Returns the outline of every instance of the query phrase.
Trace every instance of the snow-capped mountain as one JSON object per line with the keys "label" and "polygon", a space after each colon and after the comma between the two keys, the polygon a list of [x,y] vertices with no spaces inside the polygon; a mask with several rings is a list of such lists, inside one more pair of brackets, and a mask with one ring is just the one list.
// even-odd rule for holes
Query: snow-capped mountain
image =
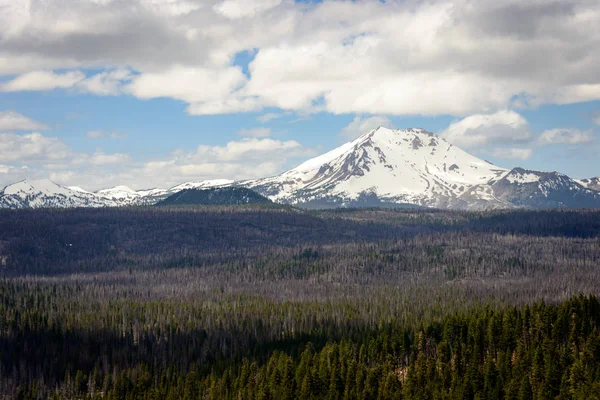
{"label": "snow-capped mountain", "polygon": [[105,207],[155,204],[173,194],[183,190],[235,186],[250,188],[276,202],[312,208],[351,206],[417,206],[479,210],[497,208],[571,208],[575,207],[600,208],[600,178],[576,180],[557,172],[542,172],[517,168],[507,170],[471,155],[434,134],[421,129],[392,130],[380,127],[327,153],[307,161],[296,167],[277,176],[255,180],[237,182],[221,179],[185,183],[165,189],[134,190],[126,186],[118,186],[93,192],[77,187],[63,187],[47,180],[18,182],[0,190],[0,208],[49,207]]}
{"label": "snow-capped mountain", "polygon": [[7,186],[0,191],[0,208],[32,208],[55,207],[106,207],[117,206],[118,204],[108,199],[102,198],[93,193],[88,192],[80,188],[69,188],[61,186],[47,179],[40,180],[24,180]]}
{"label": "snow-capped mountain", "polygon": [[600,208],[600,192],[585,187],[575,180],[563,174],[556,172],[543,172],[518,168],[514,168],[500,179],[487,185],[477,185],[471,188],[452,203],[451,207],[470,209],[503,208],[527,208],[531,209],[550,208]]}
{"label": "snow-capped mountain", "polygon": [[227,179],[216,179],[214,180],[208,180],[193,182],[187,182],[173,187],[168,190],[169,193],[174,193],[182,190],[189,189],[203,189],[210,188],[231,186],[235,182]]}
{"label": "snow-capped mountain", "polygon": [[585,187],[596,191],[600,191],[600,177],[596,177],[592,178],[579,180],[577,180],[578,183]]}
{"label": "snow-capped mountain", "polygon": [[111,188],[99,190],[95,192],[96,196],[112,201],[121,206],[140,205],[149,205],[154,204],[164,198],[170,193],[166,190],[156,188],[137,191],[128,187],[123,185],[119,185]]}
{"label": "snow-capped mountain", "polygon": [[516,168],[493,185],[494,192],[496,196],[515,206],[530,208],[594,208],[600,206],[600,193],[596,191],[585,188],[573,179],[563,174],[556,172],[543,172]]}
{"label": "snow-capped mountain", "polygon": [[446,208],[455,199],[476,185],[486,185],[504,176],[508,171],[471,155],[433,134],[422,129],[392,130],[381,127],[328,153],[310,160],[293,169],[278,176],[244,183],[247,186],[277,201],[311,207],[406,204]]}
{"label": "snow-capped mountain", "polygon": [[173,194],[186,189],[204,189],[218,187],[231,186],[234,181],[225,179],[210,180],[187,182],[177,185],[168,189],[154,188],[153,189],[135,190],[123,185],[101,190],[95,192],[96,195],[110,200],[122,206],[139,205],[150,205],[155,204]]}
{"label": "snow-capped mountain", "polygon": [[25,180],[7,186],[0,191],[0,208],[38,208],[51,207],[60,208],[83,207],[108,207],[153,205],[175,193],[181,191],[183,187],[188,188],[202,188],[221,187],[232,181],[226,180],[215,180],[184,183],[168,189],[162,189],[158,188],[141,190],[135,190],[123,185],[91,192],[76,186],[64,187],[46,179],[40,180]]}

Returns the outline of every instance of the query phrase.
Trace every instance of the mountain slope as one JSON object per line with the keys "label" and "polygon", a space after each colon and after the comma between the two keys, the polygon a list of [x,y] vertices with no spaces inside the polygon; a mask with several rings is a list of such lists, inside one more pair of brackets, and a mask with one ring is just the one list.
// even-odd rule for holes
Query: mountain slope
{"label": "mountain slope", "polygon": [[543,172],[519,168],[515,168],[500,179],[489,185],[477,185],[471,188],[451,204],[451,208],[476,209],[505,208],[526,208],[533,209],[556,208],[600,208],[600,193],[586,188],[575,180],[563,174],[556,172]]}
{"label": "mountain slope", "polygon": [[106,199],[115,203],[121,206],[128,206],[151,205],[168,196],[169,192],[166,190],[156,188],[136,191],[126,186],[121,185],[114,187],[100,190],[95,192],[98,197]]}
{"label": "mountain slope", "polygon": [[443,139],[422,129],[392,130],[380,127],[330,152],[306,162],[297,167],[278,176],[243,183],[276,201],[306,206],[331,204],[344,206],[390,204],[409,204],[433,207],[447,207],[451,201],[475,185],[485,184],[501,178],[507,171],[475,157],[454,146]]}
{"label": "mountain slope", "polygon": [[502,198],[514,205],[519,207],[534,208],[592,208],[600,206],[600,193],[586,188],[567,176],[557,172],[543,172],[516,168],[493,185],[494,192],[498,198]]}
{"label": "mountain slope", "polygon": [[600,177],[595,177],[593,178],[587,179],[577,180],[577,182],[588,189],[594,190],[596,191],[600,191]]}
{"label": "mountain slope", "polygon": [[71,207],[107,207],[119,205],[108,199],[101,198],[94,194],[83,190],[79,188],[66,188],[46,179],[42,180],[24,180],[11,185],[6,186],[0,193],[0,208],[35,208],[58,207],[66,208]]}
{"label": "mountain slope", "polygon": [[221,187],[231,182],[227,180],[217,180],[193,182],[189,182],[167,189],[156,188],[137,191],[123,185],[91,192],[77,186],[65,187],[46,179],[40,180],[25,180],[7,186],[0,191],[0,208],[61,208],[84,207],[108,207],[153,205],[171,195],[180,191],[180,187],[192,188],[197,187],[208,188],[217,186]]}
{"label": "mountain slope", "polygon": [[232,185],[234,181],[226,179],[215,179],[213,180],[208,180],[192,182],[186,182],[173,187],[167,191],[171,193],[175,193],[185,189],[203,189],[217,187],[224,187]]}

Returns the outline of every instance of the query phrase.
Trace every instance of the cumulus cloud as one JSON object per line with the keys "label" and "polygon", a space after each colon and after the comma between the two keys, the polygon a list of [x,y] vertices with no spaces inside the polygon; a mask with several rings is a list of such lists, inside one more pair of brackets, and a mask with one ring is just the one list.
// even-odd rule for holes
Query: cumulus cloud
{"label": "cumulus cloud", "polygon": [[116,69],[118,70],[106,71],[94,75],[87,79],[77,82],[77,87],[80,91],[100,95],[116,95],[120,93],[123,85],[130,80],[132,76],[131,71],[124,69]]}
{"label": "cumulus cloud", "polygon": [[153,159],[137,160],[128,154],[120,153],[106,153],[100,148],[91,153],[75,151],[58,138],[37,133],[19,135],[11,133],[0,134],[0,185],[6,185],[25,178],[50,178],[63,184],[81,186],[88,190],[94,190],[119,184],[126,184],[138,189],[157,186],[166,187],[190,180],[212,179],[216,178],[243,179],[257,178],[276,174],[286,169],[293,160],[315,155],[315,150],[304,146],[293,140],[282,141],[263,137],[249,137],[232,141],[222,146],[201,145],[193,150],[177,149],[162,157]]}
{"label": "cumulus cloud", "polygon": [[555,128],[542,132],[537,142],[541,145],[562,144],[582,144],[591,142],[594,138],[591,131],[582,131],[578,129],[570,128]]}
{"label": "cumulus cloud", "polygon": [[[46,0],[44,4],[4,1],[0,21],[0,74],[11,75],[0,88],[5,91],[72,88],[102,95],[114,95],[125,91],[141,98],[169,97],[189,103],[188,113],[198,115],[255,111],[268,107],[304,112],[317,109],[339,114],[348,113],[380,115],[456,115],[486,114],[515,105],[561,104],[600,99],[600,77],[597,72],[600,56],[600,9],[596,0],[469,1],[465,0],[400,1],[345,1],[301,2],[274,0],[132,0],[104,1]],[[247,52],[253,56],[246,73],[233,64],[236,54]],[[98,74],[89,77],[79,71],[99,70]],[[131,70],[131,77],[117,71]]]}
{"label": "cumulus cloud", "polygon": [[213,115],[257,111],[262,109],[262,104],[258,98],[246,97],[247,98],[241,97],[239,98],[234,97],[224,100],[215,100],[198,103],[191,103],[185,110],[191,115]]}
{"label": "cumulus cloud", "polygon": [[250,179],[274,175],[281,172],[288,167],[290,162],[298,158],[304,158],[315,155],[315,149],[306,147],[294,140],[282,141],[269,138],[245,138],[241,140],[231,141],[223,146],[214,146],[200,145],[193,151],[179,149],[174,151],[164,159],[147,161],[131,170],[134,175],[145,177],[146,186],[168,186],[191,180],[223,178],[230,179]]}
{"label": "cumulus cloud", "polygon": [[504,110],[491,114],[475,114],[453,123],[439,134],[452,143],[460,147],[469,148],[473,148],[482,147],[491,144],[520,144],[529,142],[532,136],[529,125],[525,118],[516,112],[509,110]]}
{"label": "cumulus cloud", "polygon": [[15,167],[10,165],[6,165],[0,164],[0,174],[5,174],[7,175],[15,172],[18,169]]}
{"label": "cumulus cloud", "polygon": [[196,154],[204,159],[212,159],[216,161],[229,161],[242,158],[247,159],[263,159],[266,155],[277,156],[277,154],[297,157],[306,155],[307,151],[301,144],[294,140],[283,141],[267,138],[247,138],[240,141],[230,141],[224,146],[213,146],[199,145]]}
{"label": "cumulus cloud", "polygon": [[364,117],[356,116],[350,124],[343,128],[339,135],[350,140],[353,140],[366,133],[381,126],[388,128],[393,129],[393,125],[388,117],[382,116],[378,116]]}
{"label": "cumulus cloud", "polygon": [[0,85],[0,91],[6,92],[27,91],[43,91],[61,88],[70,88],[85,78],[85,75],[79,71],[73,71],[62,73],[56,73],[49,71],[35,71],[23,74],[5,83]]}
{"label": "cumulus cloud", "polygon": [[215,5],[213,9],[216,13],[233,20],[244,18],[253,17],[263,12],[278,6],[283,0],[225,0]]}
{"label": "cumulus cloud", "polygon": [[6,185],[25,178],[46,178],[55,176],[57,181],[66,184],[74,182],[66,178],[71,177],[79,183],[99,182],[107,179],[111,170],[118,169],[125,170],[132,165],[131,158],[125,154],[116,153],[112,154],[106,153],[99,149],[92,154],[76,151],[57,137],[35,132],[26,134],[0,133],[0,158],[3,162],[1,170],[0,185]]}
{"label": "cumulus cloud", "polygon": [[0,131],[10,131],[21,130],[26,131],[43,130],[50,129],[47,125],[33,120],[14,111],[9,110],[7,111],[0,111]]}
{"label": "cumulus cloud", "polygon": [[72,153],[70,148],[59,139],[55,137],[46,136],[38,132],[20,135],[12,133],[0,133],[0,159],[4,162],[12,162],[16,161],[25,162],[35,161],[56,160],[65,158]]}
{"label": "cumulus cloud", "polygon": [[595,140],[592,131],[584,131],[573,128],[556,128],[547,130],[540,133],[533,133],[527,120],[521,115],[514,111],[504,110],[491,114],[475,114],[453,123],[439,134],[452,143],[460,147],[471,149],[500,158],[525,160],[531,157],[534,147],[556,144],[582,145]]}
{"label": "cumulus cloud", "polygon": [[[139,98],[146,99],[168,97],[185,101],[194,104],[193,110],[200,110],[213,104],[221,103],[221,99],[228,98],[247,80],[239,67],[230,67],[222,69],[194,68],[175,66],[166,71],[158,73],[144,73],[133,78],[131,83],[125,87],[125,90]],[[201,110],[197,112],[192,111],[192,113],[202,114]]]}
{"label": "cumulus cloud", "polygon": [[23,74],[16,77],[3,84],[0,84],[0,91],[5,92],[30,91],[48,91],[58,89],[75,89],[83,93],[89,93],[99,95],[116,95],[121,92],[121,88],[126,82],[130,80],[131,72],[125,69],[114,70],[101,72],[87,78],[83,72],[77,70],[61,73],[55,73],[51,71],[36,71]]}

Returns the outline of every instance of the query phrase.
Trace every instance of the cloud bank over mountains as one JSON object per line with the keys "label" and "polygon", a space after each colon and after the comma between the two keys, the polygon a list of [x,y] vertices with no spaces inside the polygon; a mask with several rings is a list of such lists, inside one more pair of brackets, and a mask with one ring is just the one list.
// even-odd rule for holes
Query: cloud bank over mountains
{"label": "cloud bank over mountains", "polygon": [[[129,94],[143,99],[165,97],[185,101],[191,114],[213,114],[253,111],[268,107],[299,111],[321,109],[333,113],[406,115],[415,114],[448,114],[458,116],[495,111],[515,105],[532,106],[549,103],[561,104],[600,99],[599,53],[595,50],[600,47],[600,5],[596,0],[468,1],[464,0],[402,1],[326,1],[319,3],[298,3],[288,0],[77,0],[1,0],[0,5],[0,74],[11,77],[0,86],[1,91],[68,89],[103,95]],[[237,54],[247,52],[252,55],[247,67],[233,64]]]}

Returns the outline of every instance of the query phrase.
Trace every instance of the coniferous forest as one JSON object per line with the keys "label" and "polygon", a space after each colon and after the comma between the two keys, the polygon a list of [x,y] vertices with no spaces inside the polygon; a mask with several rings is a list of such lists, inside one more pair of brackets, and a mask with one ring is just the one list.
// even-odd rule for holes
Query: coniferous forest
{"label": "coniferous forest", "polygon": [[307,211],[269,205],[257,206],[42,210],[0,210],[0,399],[539,399],[600,399],[600,280],[600,211],[505,211],[471,212],[428,210],[359,209]]}

